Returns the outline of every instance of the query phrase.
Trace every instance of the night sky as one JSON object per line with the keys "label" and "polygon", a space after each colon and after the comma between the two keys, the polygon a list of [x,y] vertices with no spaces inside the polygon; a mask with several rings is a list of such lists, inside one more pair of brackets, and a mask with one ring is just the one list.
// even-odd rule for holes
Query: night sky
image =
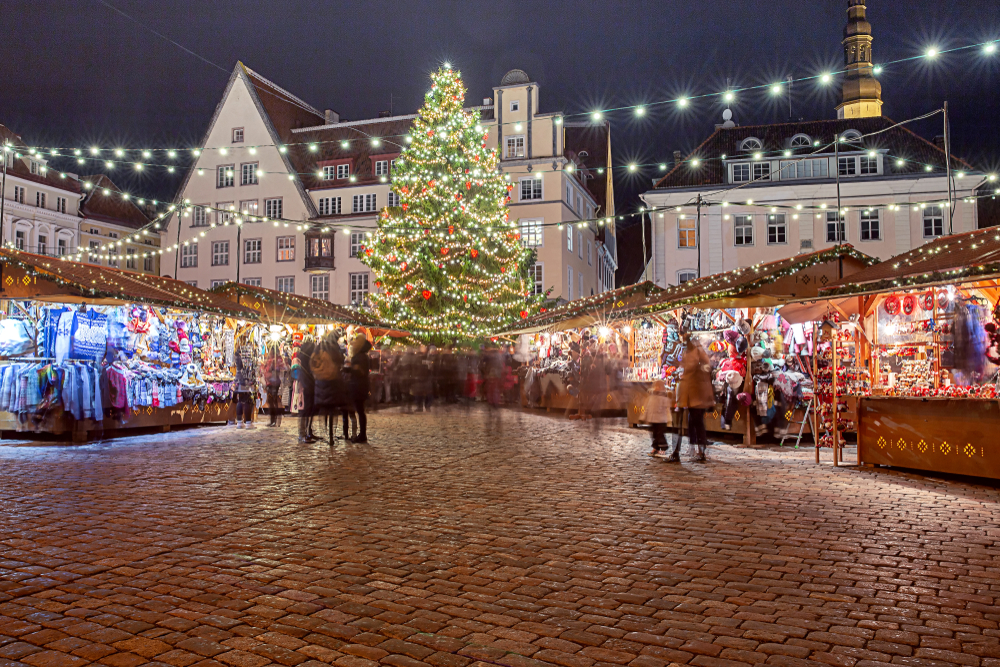
{"label": "night sky", "polygon": [[[541,87],[541,110],[571,113],[723,91],[729,81],[737,88],[840,69],[847,0],[733,0],[594,2],[578,0],[407,2],[331,0],[326,2],[229,0],[222,2],[106,0],[144,25],[198,54],[198,58],[96,0],[4,0],[0,20],[2,76],[0,120],[33,144],[64,146],[189,147],[199,143],[237,59],[319,109],[334,108],[346,119],[368,118],[390,109],[395,113],[413,113],[422,101],[430,71],[446,60],[461,70],[469,90],[468,104],[478,104],[511,68],[523,68]],[[991,57],[976,49],[888,66],[882,76],[884,114],[898,121],[926,113],[950,101],[954,152],[980,168],[1000,169],[1000,50]],[[946,49],[1000,38],[1000,7],[995,0],[868,0],[876,64],[920,54],[930,46]],[[653,163],[645,172],[619,173],[616,179],[618,211],[633,210],[658,171],[654,164],[696,147],[721,120],[722,103],[706,99],[680,114],[672,105],[651,108],[641,121],[626,111],[610,115],[615,163]],[[834,118],[840,88],[807,81],[794,87],[793,114],[808,120]],[[752,124],[788,119],[787,99],[775,103],[765,91],[741,94],[734,110],[737,123]],[[159,171],[122,184],[139,196],[170,198],[182,180]],[[939,116],[911,127],[927,138],[942,133]],[[636,225],[626,221],[621,255],[634,254]]]}

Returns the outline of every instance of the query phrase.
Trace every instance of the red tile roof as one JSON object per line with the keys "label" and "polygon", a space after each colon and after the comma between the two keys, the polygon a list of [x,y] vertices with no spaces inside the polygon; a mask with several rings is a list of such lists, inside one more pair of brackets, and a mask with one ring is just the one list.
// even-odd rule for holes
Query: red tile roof
{"label": "red tile roof", "polygon": [[[8,174],[13,174],[22,179],[58,188],[74,194],[79,194],[82,190],[80,183],[74,178],[67,177],[63,178],[60,171],[51,168],[47,169],[45,174],[32,174],[29,167],[23,159],[14,159],[12,165],[8,167]],[[0,125],[0,143],[7,142],[18,152],[27,157],[28,146],[23,142],[22,138],[4,125]]]}
{"label": "red tile roof", "polygon": [[[753,136],[761,141],[763,155],[772,156],[790,148],[790,140],[797,134],[805,134],[813,140],[820,140],[823,146],[833,141],[834,136],[853,129],[865,135],[875,132],[882,133],[862,138],[860,144],[844,144],[848,146],[860,146],[866,149],[887,150],[894,160],[887,162],[888,174],[904,174],[922,172],[926,163],[937,169],[945,169],[946,157],[943,150],[903,126],[891,127],[896,123],[887,117],[797,122],[727,128],[719,127],[686,159],[698,158],[703,162],[697,167],[682,161],[655,184],[654,189],[689,188],[726,184],[725,166],[719,158],[724,155],[730,158],[742,156],[749,157],[749,153],[741,151],[741,142]],[[953,156],[952,168],[971,169],[968,164]],[[794,155],[801,158],[818,148],[810,147],[796,150]],[[896,167],[895,158],[901,158],[907,161],[903,167]]]}
{"label": "red tile roof", "polygon": [[244,68],[264,109],[281,140],[285,142],[293,141],[292,129],[315,126],[326,122],[323,114],[298,98],[269,81],[249,68]]}
{"label": "red tile roof", "polygon": [[[85,181],[91,182],[94,186],[88,193],[81,206],[80,211],[84,218],[107,222],[134,229],[138,229],[152,222],[141,209],[131,200],[123,200],[119,194],[120,190],[110,178],[102,174],[97,175],[84,177]],[[103,195],[104,188],[112,191],[112,195]]]}

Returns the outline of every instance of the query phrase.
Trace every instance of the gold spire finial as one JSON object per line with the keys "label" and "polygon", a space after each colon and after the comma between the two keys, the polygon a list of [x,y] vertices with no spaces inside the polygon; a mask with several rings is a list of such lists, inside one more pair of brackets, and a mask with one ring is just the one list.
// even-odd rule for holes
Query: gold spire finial
{"label": "gold spire finial", "polygon": [[839,119],[882,116],[881,84],[874,77],[872,59],[872,38],[871,25],[866,18],[866,0],[848,0],[848,21],[844,31],[845,73],[842,86],[842,103],[837,107]]}

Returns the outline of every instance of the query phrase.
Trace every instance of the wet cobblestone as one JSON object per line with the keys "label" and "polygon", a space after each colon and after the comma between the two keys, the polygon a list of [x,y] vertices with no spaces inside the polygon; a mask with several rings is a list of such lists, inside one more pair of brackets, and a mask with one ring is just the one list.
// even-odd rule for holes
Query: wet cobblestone
{"label": "wet cobblestone", "polygon": [[240,666],[295,665],[467,667],[476,663],[521,667],[549,664],[565,667],[662,667],[674,663],[713,667],[748,664],[865,667],[877,665],[1000,667],[1000,558],[997,489],[974,484],[812,464],[812,452],[711,448],[709,464],[672,465],[647,457],[648,435],[615,422],[601,429],[540,414],[505,413],[499,425],[481,410],[402,415],[390,409],[370,417],[371,445],[299,445],[293,419],[277,429],[204,428],[74,447],[0,443],[0,667],[100,665]]}

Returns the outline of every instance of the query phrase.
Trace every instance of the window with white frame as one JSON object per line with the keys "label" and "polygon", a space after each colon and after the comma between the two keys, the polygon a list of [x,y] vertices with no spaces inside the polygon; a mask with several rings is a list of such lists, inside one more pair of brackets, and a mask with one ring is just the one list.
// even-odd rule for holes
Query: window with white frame
{"label": "window with white frame", "polygon": [[250,185],[258,183],[258,163],[243,163],[241,166],[241,185]]}
{"label": "window with white frame", "polygon": [[577,250],[578,256],[581,260],[583,257],[583,237],[582,232],[577,232]]}
{"label": "window with white frame", "polygon": [[850,129],[842,133],[841,137],[843,142],[850,143],[855,143],[860,142],[862,137],[861,133],[857,130]]}
{"label": "window with white frame", "polygon": [[64,197],[56,197],[56,210],[61,213],[65,214],[67,206],[67,199]]}
{"label": "window with white frame", "polygon": [[520,158],[525,156],[525,138],[522,134],[515,136],[510,136],[506,137],[506,143],[505,158],[511,159],[514,158]]}
{"label": "window with white frame", "polygon": [[390,190],[388,194],[387,202],[387,206],[392,207],[398,207],[401,205],[400,196],[395,192]]}
{"label": "window with white frame", "polygon": [[89,254],[93,260],[93,256],[97,254],[100,246],[100,242],[92,240],[89,243]]}
{"label": "window with white frame", "polygon": [[697,238],[696,221],[692,218],[680,217],[677,222],[678,234],[678,248],[695,248],[697,243]]}
{"label": "window with white frame", "polygon": [[318,210],[320,216],[340,215],[342,212],[341,197],[323,197],[318,200]]}
{"label": "window with white frame", "polygon": [[137,268],[136,251],[134,248],[126,248],[126,268],[131,270],[135,270]]}
{"label": "window with white frame", "polygon": [[736,246],[750,246],[754,245],[754,227],[752,215],[734,215],[734,237]]}
{"label": "window with white frame", "polygon": [[244,264],[254,264],[261,263],[262,259],[262,239],[244,239],[244,256],[243,260]]}
{"label": "window with white frame", "polygon": [[572,225],[567,225],[567,250],[571,253],[573,250],[573,229]]}
{"label": "window with white frame", "polygon": [[815,178],[827,178],[829,175],[829,162],[825,159],[804,159],[795,161],[781,161],[779,178],[785,180]]}
{"label": "window with white frame", "polygon": [[229,240],[225,241],[215,241],[212,245],[212,266],[225,266],[229,264]]}
{"label": "window with white frame", "polygon": [[209,226],[207,213],[206,211],[206,207],[201,205],[194,205],[192,212],[192,227],[205,227]]}
{"label": "window with white frame", "polygon": [[762,141],[755,137],[750,137],[743,140],[740,146],[740,150],[746,152],[762,150],[763,146]]}
{"label": "window with white frame", "polygon": [[803,148],[811,146],[812,142],[810,136],[803,134],[796,134],[791,140],[790,144],[791,148]]}
{"label": "window with white frame", "polygon": [[572,206],[573,198],[573,188],[567,180],[566,187],[566,201],[569,206]]}
{"label": "window with white frame", "polygon": [[785,214],[769,214],[767,217],[767,243],[773,245],[787,243],[787,223]]}
{"label": "window with white frame", "polygon": [[197,280],[188,280],[190,281],[185,281],[185,283],[193,287],[197,287],[198,283]]}
{"label": "window with white frame", "polygon": [[295,257],[295,236],[282,236],[276,238],[277,244],[277,261],[281,262],[286,261],[294,261]]}
{"label": "window with white frame", "polygon": [[38,172],[38,163],[32,160],[30,162],[29,160],[30,170],[31,174],[36,175]]}
{"label": "window with white frame", "polygon": [[835,210],[826,213],[827,242],[834,243],[842,243],[847,240],[846,229],[846,219],[843,213],[838,214]]}
{"label": "window with white frame", "polygon": [[232,128],[232,143],[240,143],[244,141],[244,128]]}
{"label": "window with white frame", "polygon": [[143,271],[149,273],[154,272],[154,258],[150,255],[148,255],[143,258]]}
{"label": "window with white frame", "polygon": [[255,200],[244,200],[240,201],[239,210],[245,216],[257,217],[259,212],[258,204],[258,200],[254,199]]}
{"label": "window with white frame", "polygon": [[25,200],[25,189],[26,188],[14,185],[14,201],[17,203],[24,204]]}
{"label": "window with white frame", "polygon": [[195,242],[181,247],[181,259],[180,266],[184,268],[198,267],[198,244]]}
{"label": "window with white frame", "polygon": [[329,274],[321,274],[310,276],[310,292],[312,299],[329,300],[330,294],[330,278]]}
{"label": "window with white frame", "polygon": [[677,272],[677,282],[679,285],[697,279],[697,272],[693,270],[684,269]]}
{"label": "window with white frame", "polygon": [[923,234],[924,238],[932,238],[944,235],[944,219],[942,207],[938,206],[927,206],[923,211]]}
{"label": "window with white frame", "polygon": [[541,262],[536,262],[529,270],[529,278],[532,283],[532,295],[540,295],[544,294],[543,265]]}
{"label": "window with white frame", "polygon": [[519,111],[519,100],[511,100],[510,103],[510,110],[511,112],[515,112]]}
{"label": "window with white frame", "polygon": [[295,280],[294,276],[276,277],[276,291],[287,293],[295,293]]}
{"label": "window with white frame", "polygon": [[232,202],[222,202],[217,204],[216,221],[218,225],[225,225],[231,223],[234,215]]}
{"label": "window with white frame", "polygon": [[376,160],[375,163],[375,176],[384,176],[388,175],[389,171],[389,164],[388,160]]}
{"label": "window with white frame", "polygon": [[881,234],[880,213],[879,209],[864,209],[860,211],[860,240],[865,241],[874,241],[881,240]]}
{"label": "window with white frame", "polygon": [[337,167],[332,165],[322,167],[322,176],[323,180],[333,180],[336,176],[336,171]]}
{"label": "window with white frame", "polygon": [[743,182],[749,182],[751,179],[751,171],[749,163],[732,164],[732,182],[736,183]]}
{"label": "window with white frame", "polygon": [[365,240],[365,236],[363,232],[351,232],[351,240],[349,252],[349,257],[357,257],[363,251]]}
{"label": "window with white frame", "polygon": [[543,199],[542,184],[542,179],[533,177],[531,178],[524,178],[520,179],[520,201],[539,200]]}
{"label": "window with white frame", "polygon": [[582,218],[583,217],[583,199],[581,195],[577,193],[576,200],[576,206],[575,210],[578,216]]}
{"label": "window with white frame", "polygon": [[574,276],[574,272],[572,267],[568,267],[567,272],[567,300],[572,301],[573,299]]}
{"label": "window with white frame", "polygon": [[262,287],[262,279],[258,277],[247,277],[243,279],[243,284],[250,286]]}
{"label": "window with white frame", "polygon": [[862,175],[867,175],[878,174],[878,156],[861,156],[859,159],[859,173]]}
{"label": "window with white frame", "polygon": [[350,175],[350,164],[348,163],[336,165],[336,176],[338,180],[348,179]]}
{"label": "window with white frame", "polygon": [[589,266],[593,266],[592,247],[592,241],[588,239],[587,244],[587,261]]}
{"label": "window with white frame", "polygon": [[217,188],[231,187],[234,186],[234,165],[219,165],[217,168]]}
{"label": "window with white frame", "polygon": [[68,248],[68,244],[66,239],[62,238],[57,239],[57,256],[62,256],[67,254]]}
{"label": "window with white frame", "polygon": [[36,207],[41,208],[46,208],[46,193],[42,192],[36,192]]}
{"label": "window with white frame", "polygon": [[332,257],[332,253],[333,239],[332,235],[325,235],[323,236],[311,237],[307,239],[307,257],[313,258],[322,257]]}
{"label": "window with white frame", "polygon": [[43,255],[47,254],[47,235],[38,235],[36,245],[37,249],[37,253]]}
{"label": "window with white frame", "polygon": [[352,199],[352,213],[367,212],[371,212],[376,210],[376,194],[372,193],[373,194],[364,194],[354,195]]}
{"label": "window with white frame", "polygon": [[351,305],[366,305],[369,291],[369,273],[353,273],[349,274],[350,292],[349,297]]}
{"label": "window with white frame", "polygon": [[840,157],[838,161],[839,169],[839,176],[853,176],[857,174],[857,158],[852,156],[853,157]]}
{"label": "window with white frame", "polygon": [[214,288],[219,287],[223,285],[228,281],[221,279],[213,279],[210,283],[210,287],[214,289]]}
{"label": "window with white frame", "polygon": [[283,217],[283,200],[280,198],[264,199],[265,209],[265,217],[272,219],[279,219]]}
{"label": "window with white frame", "polygon": [[754,181],[770,180],[771,166],[769,162],[756,162],[752,164],[752,176]]}

